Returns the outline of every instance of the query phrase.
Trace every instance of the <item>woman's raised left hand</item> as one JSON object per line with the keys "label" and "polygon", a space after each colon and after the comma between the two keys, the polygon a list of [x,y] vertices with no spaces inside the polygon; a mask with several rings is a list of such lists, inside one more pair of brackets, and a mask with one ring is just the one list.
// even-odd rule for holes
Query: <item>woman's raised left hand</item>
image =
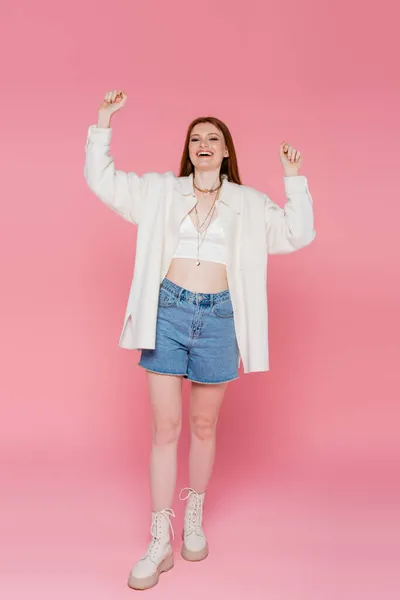
{"label": "woman's raised left hand", "polygon": [[289,144],[287,142],[283,141],[280,146],[280,159],[286,175],[297,175],[302,163],[302,158],[300,152],[295,148]]}

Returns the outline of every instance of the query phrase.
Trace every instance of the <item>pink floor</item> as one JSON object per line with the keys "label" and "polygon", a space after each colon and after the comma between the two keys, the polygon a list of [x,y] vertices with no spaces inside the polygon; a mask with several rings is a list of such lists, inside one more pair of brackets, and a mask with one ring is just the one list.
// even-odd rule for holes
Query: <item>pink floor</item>
{"label": "pink floor", "polygon": [[[203,563],[191,564],[181,559],[179,552],[183,505],[175,504],[175,568],[161,577],[159,585],[143,593],[149,597],[167,599],[242,598],[277,600],[398,600],[400,592],[398,569],[399,505],[393,478],[378,473],[374,478],[355,476],[342,470],[304,475],[265,474],[258,479],[236,480],[232,474],[218,475],[209,490],[205,514],[205,527],[210,547],[210,555]],[[95,477],[84,469],[75,472],[64,466],[57,469],[33,465],[25,468],[4,468],[1,504],[1,598],[5,600],[32,598],[64,600],[68,598],[81,599],[115,600],[133,597],[139,593],[129,589],[126,584],[130,567],[148,542],[148,490],[134,485],[133,473],[97,470]]]}

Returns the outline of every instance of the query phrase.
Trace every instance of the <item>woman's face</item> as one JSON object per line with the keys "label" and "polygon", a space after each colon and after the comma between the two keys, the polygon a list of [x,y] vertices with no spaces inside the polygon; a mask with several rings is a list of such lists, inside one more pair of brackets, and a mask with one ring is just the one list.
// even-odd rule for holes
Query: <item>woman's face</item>
{"label": "woman's face", "polygon": [[192,130],[189,140],[189,157],[196,170],[211,171],[219,169],[223,159],[229,155],[222,132],[217,127],[210,123],[198,123]]}

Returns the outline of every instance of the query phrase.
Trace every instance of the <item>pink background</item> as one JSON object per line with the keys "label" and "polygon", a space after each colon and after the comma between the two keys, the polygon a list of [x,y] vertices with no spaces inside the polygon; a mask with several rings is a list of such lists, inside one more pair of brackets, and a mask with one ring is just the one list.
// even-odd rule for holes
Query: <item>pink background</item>
{"label": "pink background", "polygon": [[[88,126],[97,121],[97,108],[107,91],[121,87],[129,95],[126,107],[113,119],[112,153],[119,169],[139,172],[177,170],[188,121],[210,113],[227,122],[234,136],[242,179],[282,205],[285,201],[278,145],[284,139],[301,150],[315,208],[317,238],[310,247],[289,256],[270,257],[269,295],[271,372],[246,375],[230,385],[220,418],[218,455],[206,505],[206,529],[212,553],[205,562],[194,566],[179,559],[179,542],[183,508],[175,502],[176,566],[149,595],[159,598],[240,597],[307,600],[399,598],[394,577],[399,455],[399,218],[399,147],[398,8],[385,0],[369,10],[365,3],[220,1],[186,2],[95,1],[59,3],[38,0],[1,6],[2,106],[1,322],[0,435],[2,469],[0,587],[3,597],[120,599],[136,593],[125,587],[129,569],[147,545],[149,525],[148,456],[150,445],[149,411],[145,375],[136,365],[139,354],[117,348],[132,272],[136,230],[103,206],[88,189],[83,177],[84,149]],[[186,486],[187,426],[180,445],[179,486]]]}

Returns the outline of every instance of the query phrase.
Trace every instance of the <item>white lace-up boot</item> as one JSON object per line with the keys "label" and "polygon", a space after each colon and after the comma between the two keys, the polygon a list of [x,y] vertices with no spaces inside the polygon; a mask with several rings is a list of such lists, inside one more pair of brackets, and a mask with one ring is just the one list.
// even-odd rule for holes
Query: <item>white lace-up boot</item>
{"label": "white lace-up boot", "polygon": [[[200,561],[206,558],[209,552],[206,538],[202,526],[203,507],[205,498],[205,491],[201,495],[191,488],[185,488],[181,490],[179,497],[182,500],[187,500],[184,522],[184,527],[182,535],[183,542],[181,552],[182,557],[186,560],[191,561]],[[184,491],[188,492],[185,496],[181,496]]]}
{"label": "white lace-up boot", "polygon": [[151,530],[152,539],[148,547],[146,554],[135,564],[130,573],[128,581],[128,586],[134,589],[141,590],[147,589],[155,586],[158,582],[160,574],[169,570],[174,566],[174,559],[170,539],[169,529],[171,528],[173,538],[174,534],[170,518],[175,515],[172,509],[167,508],[157,512],[152,512],[152,521]]}

